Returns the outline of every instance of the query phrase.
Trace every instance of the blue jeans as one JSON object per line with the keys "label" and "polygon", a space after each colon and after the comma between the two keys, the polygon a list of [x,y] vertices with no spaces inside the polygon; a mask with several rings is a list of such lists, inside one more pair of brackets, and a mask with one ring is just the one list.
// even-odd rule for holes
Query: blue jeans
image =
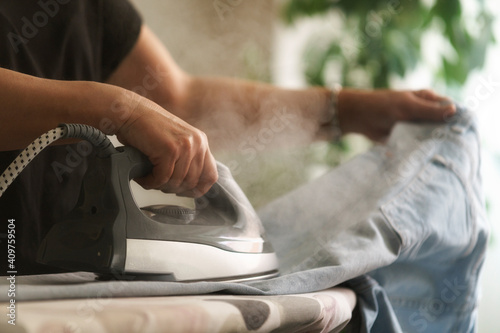
{"label": "blue jeans", "polygon": [[272,203],[261,212],[262,219],[281,260],[282,271],[291,275],[307,276],[307,272],[316,272],[310,283],[317,285],[337,279],[347,279],[346,283],[357,292],[364,332],[475,332],[479,276],[487,245],[488,227],[481,188],[479,141],[476,122],[472,114],[459,107],[458,114],[443,124],[400,124],[395,127],[387,145],[377,146],[309,184]]}

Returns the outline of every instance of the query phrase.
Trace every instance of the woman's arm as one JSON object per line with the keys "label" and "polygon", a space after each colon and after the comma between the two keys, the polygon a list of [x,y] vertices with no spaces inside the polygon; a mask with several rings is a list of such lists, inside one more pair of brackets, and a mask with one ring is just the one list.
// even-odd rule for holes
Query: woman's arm
{"label": "woman's arm", "polygon": [[[108,86],[104,89],[100,89],[97,84],[90,82],[69,82],[43,79],[5,69],[0,68],[0,123],[2,127],[0,134],[0,151],[19,149],[26,147],[30,142],[43,133],[58,126],[61,122],[74,122],[83,123],[99,127],[99,121],[105,113],[104,105],[111,105],[118,87]],[[119,119],[114,119],[118,126]]]}
{"label": "woman's arm", "polygon": [[414,121],[441,122],[451,115],[455,112],[455,107],[450,100],[444,97],[440,96],[429,90],[409,91],[379,90],[370,91],[366,90],[347,89],[343,89],[339,95],[338,103],[339,111],[339,119],[343,133],[360,133],[375,141],[383,141],[389,134],[393,126],[400,121]]}
{"label": "woman's arm", "polygon": [[[332,138],[334,133],[325,131],[328,127],[322,126],[330,119],[332,95],[328,89],[316,87],[300,90],[286,90],[271,85],[230,78],[204,77],[189,76],[178,67],[163,45],[149,29],[144,26],[136,46],[111,77],[108,82],[122,87],[140,92],[174,114],[201,129],[208,135],[211,147],[234,149],[266,132],[271,140],[263,140],[269,145],[294,142],[306,144],[314,140]],[[340,126],[343,133],[355,132],[363,134],[374,140],[383,140],[397,121],[440,121],[448,114],[454,112],[453,105],[445,104],[448,100],[429,91],[392,91],[388,90],[370,91],[343,89],[338,96],[338,114]]]}
{"label": "woman's arm", "polygon": [[204,133],[169,113],[153,102],[133,92],[113,85],[94,82],[47,80],[0,68],[0,122],[1,126],[0,137],[0,151],[23,148],[38,136],[62,123],[80,123],[93,126],[108,134],[116,134],[121,141],[137,148],[147,155],[154,166],[152,174],[138,181],[146,188],[157,188],[184,195],[198,196],[206,192],[217,179],[216,165]]}
{"label": "woman's arm", "polygon": [[259,135],[263,128],[273,131],[274,143],[281,143],[292,139],[303,144],[319,138],[324,138],[328,136],[320,127],[329,117],[331,97],[331,92],[324,88],[313,88],[301,90],[286,90],[267,84],[229,78],[189,76],[179,68],[163,45],[149,29],[144,26],[136,46],[109,79],[109,83],[142,93],[146,97],[156,102],[170,112],[204,131],[208,136],[211,147],[237,148],[241,142]]}

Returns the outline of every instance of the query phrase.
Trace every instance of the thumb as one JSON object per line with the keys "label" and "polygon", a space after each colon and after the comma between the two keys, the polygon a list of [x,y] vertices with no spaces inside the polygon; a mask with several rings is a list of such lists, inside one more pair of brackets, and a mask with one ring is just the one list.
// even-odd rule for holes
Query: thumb
{"label": "thumb", "polygon": [[413,116],[414,120],[442,121],[451,116],[456,112],[456,108],[453,102],[448,98],[438,95],[432,91],[428,90],[414,91],[413,110]]}

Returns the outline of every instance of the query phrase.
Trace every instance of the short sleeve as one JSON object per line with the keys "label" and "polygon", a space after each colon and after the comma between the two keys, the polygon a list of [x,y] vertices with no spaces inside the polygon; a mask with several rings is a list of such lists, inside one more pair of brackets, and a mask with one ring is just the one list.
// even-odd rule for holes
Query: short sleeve
{"label": "short sleeve", "polygon": [[102,78],[104,82],[113,72],[132,49],[138,39],[140,32],[142,23],[142,19],[140,15],[133,5],[128,0],[104,0],[102,7],[102,57],[101,61],[102,67]]}

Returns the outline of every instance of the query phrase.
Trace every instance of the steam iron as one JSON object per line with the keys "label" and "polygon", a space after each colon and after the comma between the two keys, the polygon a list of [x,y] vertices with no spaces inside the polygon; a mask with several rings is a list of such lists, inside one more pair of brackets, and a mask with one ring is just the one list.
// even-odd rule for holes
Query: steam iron
{"label": "steam iron", "polygon": [[278,275],[278,261],[270,243],[266,241],[260,220],[247,198],[231,176],[229,169],[222,164],[218,164],[219,179],[205,196],[195,199],[195,208],[167,205],[157,205],[140,208],[136,205],[130,186],[131,179],[149,174],[151,167],[149,160],[137,150],[130,147],[118,147],[104,157],[96,158],[97,162],[90,165],[84,177],[78,202],[72,211],[61,221],[55,224],[44,239],[38,253],[38,261],[44,264],[72,270],[96,272],[100,276],[121,279],[151,279],[181,281],[217,280],[242,281],[272,277]]}

